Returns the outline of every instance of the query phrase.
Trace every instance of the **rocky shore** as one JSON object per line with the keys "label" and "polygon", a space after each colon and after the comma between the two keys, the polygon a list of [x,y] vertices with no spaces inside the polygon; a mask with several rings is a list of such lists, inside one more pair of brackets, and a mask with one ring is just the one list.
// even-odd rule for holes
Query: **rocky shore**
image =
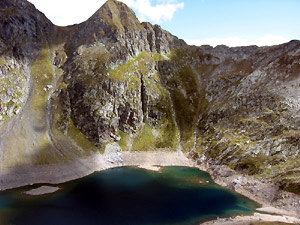
{"label": "rocky shore", "polygon": [[108,146],[107,150],[115,152],[105,152],[104,154],[96,153],[90,156],[82,158],[66,163],[51,165],[45,165],[26,167],[10,170],[0,170],[0,190],[2,191],[27,185],[31,185],[39,183],[44,184],[58,184],[84,177],[97,171],[100,171],[116,167],[125,166],[136,166],[147,169],[152,169],[156,166],[192,166],[193,164],[190,160],[186,158],[182,152],[169,152],[165,151],[157,152],[120,152],[112,150]]}
{"label": "rocky shore", "polygon": [[[258,212],[251,216],[240,216],[233,218],[228,218],[210,221],[203,224],[249,224],[249,222],[261,221],[272,222],[276,221],[293,224],[300,224],[300,196],[279,190],[276,186],[266,182],[260,181],[252,177],[242,175],[224,166],[216,166],[208,164],[197,165],[194,161],[188,158],[180,151],[168,152],[170,151],[140,152],[121,152],[115,147],[109,146],[104,154],[97,153],[87,157],[79,159],[75,161],[58,165],[47,165],[32,167],[22,168],[12,171],[4,171],[0,174],[1,180],[1,184],[0,189],[2,190],[40,183],[44,185],[26,192],[26,194],[38,195],[58,191],[55,187],[48,188],[44,184],[58,184],[83,177],[95,172],[122,166],[137,166],[149,170],[158,170],[164,166],[182,166],[195,167],[210,173],[215,182],[222,186],[239,193],[261,204],[262,208],[257,210],[263,213]],[[271,214],[265,214],[266,212]]]}
{"label": "rocky shore", "polygon": [[261,208],[257,209],[257,212],[250,216],[238,216],[234,218],[224,218],[204,223],[205,225],[218,224],[245,225],[266,222],[280,222],[290,224],[300,224],[300,199],[299,195],[294,194],[280,190],[277,186],[266,181],[262,181],[250,176],[246,176],[238,173],[225,166],[218,166],[206,164],[196,166],[196,167],[209,173],[217,184],[227,188],[245,196],[261,204]]}

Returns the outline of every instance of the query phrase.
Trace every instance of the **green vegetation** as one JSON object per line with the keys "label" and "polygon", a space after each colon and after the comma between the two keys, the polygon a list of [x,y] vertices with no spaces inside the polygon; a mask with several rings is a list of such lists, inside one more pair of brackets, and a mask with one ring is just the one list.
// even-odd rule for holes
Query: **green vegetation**
{"label": "green vegetation", "polygon": [[162,126],[157,129],[158,134],[156,146],[158,148],[165,148],[173,150],[176,150],[179,144],[179,134],[178,130],[173,121],[168,120],[165,120],[161,121]]}
{"label": "green vegetation", "polygon": [[[31,102],[34,115],[38,123],[46,125],[46,119],[47,105],[49,96],[49,92],[52,87],[54,80],[53,68],[49,53],[49,46],[45,45],[41,50],[38,55],[31,68],[31,74],[33,82],[33,88],[34,90]],[[50,164],[64,161],[68,158],[55,150],[51,145],[46,132],[39,140],[37,144],[38,148],[34,157],[36,164]]]}
{"label": "green vegetation", "polygon": [[128,134],[120,130],[119,131],[118,133],[121,138],[121,139],[118,143],[121,148],[123,151],[127,151],[129,150],[128,145],[128,141],[129,143],[131,136],[130,138],[130,134]]}
{"label": "green vegetation", "polygon": [[132,150],[137,151],[150,151],[155,149],[155,144],[156,142],[154,134],[153,136],[153,131],[151,127],[148,125],[146,123],[142,129],[142,132],[138,138],[134,141],[132,148]]}
{"label": "green vegetation", "polygon": [[141,79],[140,77],[142,73],[144,75],[150,72],[150,68],[149,67],[154,64],[155,60],[155,59],[159,60],[161,56],[158,54],[151,54],[147,52],[142,52],[140,55],[128,61],[127,63],[120,66],[114,69],[109,69],[107,72],[109,78],[113,80],[118,81],[127,82],[129,86],[130,89],[135,89],[140,88],[141,83]]}
{"label": "green vegetation", "polygon": [[164,116],[158,121],[157,122],[158,124],[153,126],[155,129],[157,134],[156,139],[156,148],[167,148],[172,149],[174,150],[178,148],[180,139],[179,131],[176,125],[172,110],[170,97],[169,96],[166,90],[160,88],[160,92],[155,92],[160,94],[160,100],[156,100],[156,103],[149,108],[151,109],[163,113]]}
{"label": "green vegetation", "polygon": [[115,69],[111,70],[111,68],[108,72],[108,77],[113,80],[126,82],[128,83],[130,88],[133,89],[139,88],[140,86],[140,80],[139,75],[137,72],[136,66],[134,65],[134,61],[131,61],[126,64],[120,66]]}
{"label": "green vegetation", "polygon": [[7,63],[7,61],[0,57],[0,65],[6,65]]}
{"label": "green vegetation", "polygon": [[101,151],[101,149],[97,147],[91,142],[87,139],[85,135],[75,126],[72,120],[71,120],[68,128],[67,135],[67,136],[75,142],[77,146],[78,146],[88,153],[94,152]]}
{"label": "green vegetation", "polygon": [[53,81],[54,81],[52,64],[49,57],[49,51],[47,47],[44,47],[40,52],[35,61],[32,65],[31,70],[32,79],[34,83],[33,85],[34,91],[33,99],[32,104],[36,117],[37,120],[41,122],[41,121],[45,121],[47,103],[49,92],[48,85],[53,85]]}
{"label": "green vegetation", "polygon": [[194,139],[194,133],[199,113],[201,108],[204,104],[200,100],[205,101],[205,100],[198,89],[198,81],[197,77],[190,65],[185,65],[168,81],[168,85],[172,87],[170,90],[174,108],[176,115],[176,120],[178,125],[180,129],[181,139],[184,143],[184,150],[189,151],[193,145]]}
{"label": "green vegetation", "polygon": [[145,124],[142,130],[140,135],[135,139],[132,148],[132,150],[137,151],[149,151],[161,148],[168,150],[177,150],[177,149],[179,145],[179,133],[176,126],[175,127],[174,119],[170,117],[168,121],[167,118],[165,118],[160,121],[159,120],[159,125],[153,126],[148,125],[150,124]]}
{"label": "green vegetation", "polygon": [[0,9],[0,12],[1,14],[6,16],[7,17],[14,15],[16,15],[16,14],[18,10],[19,9],[17,9],[13,7],[6,9]]}

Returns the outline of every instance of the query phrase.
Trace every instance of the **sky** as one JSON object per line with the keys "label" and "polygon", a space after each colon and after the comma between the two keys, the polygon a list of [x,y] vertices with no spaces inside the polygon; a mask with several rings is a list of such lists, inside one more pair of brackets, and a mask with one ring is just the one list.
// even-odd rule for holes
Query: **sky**
{"label": "sky", "polygon": [[[260,46],[277,44],[300,39],[300,0],[120,0],[133,9],[140,21],[148,21],[154,24],[158,24],[163,28],[190,44],[198,45],[207,44],[214,46],[221,44],[232,46],[256,45]],[[56,25],[64,26],[82,22],[87,19],[105,3],[106,0],[28,0],[32,3],[50,19]]]}

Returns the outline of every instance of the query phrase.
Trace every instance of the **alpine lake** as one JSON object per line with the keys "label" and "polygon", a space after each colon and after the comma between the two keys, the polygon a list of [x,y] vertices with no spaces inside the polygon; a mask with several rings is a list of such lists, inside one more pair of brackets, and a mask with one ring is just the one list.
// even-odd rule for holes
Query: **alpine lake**
{"label": "alpine lake", "polygon": [[183,167],[164,167],[158,172],[132,167],[119,167],[95,173],[84,178],[58,185],[60,190],[54,193],[36,196],[26,195],[24,191],[41,186],[41,184],[0,192],[0,225],[7,225],[120,225],[191,225],[222,217],[253,214],[260,205],[245,197],[215,184],[209,174],[195,168]]}

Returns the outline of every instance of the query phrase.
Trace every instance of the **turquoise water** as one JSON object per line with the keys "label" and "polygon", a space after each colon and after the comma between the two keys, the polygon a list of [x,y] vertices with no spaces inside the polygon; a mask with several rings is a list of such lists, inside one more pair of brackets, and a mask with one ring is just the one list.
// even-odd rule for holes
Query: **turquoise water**
{"label": "turquoise water", "polygon": [[252,214],[259,205],[249,199],[216,185],[208,174],[195,168],[179,167],[165,167],[159,173],[131,167],[120,167],[96,173],[87,177],[60,185],[61,190],[55,193],[36,197],[21,194],[30,187],[3,192],[0,192],[0,224],[31,225],[65,225],[69,224],[76,225],[157,225],[189,225],[219,217],[226,217],[243,214]]}

